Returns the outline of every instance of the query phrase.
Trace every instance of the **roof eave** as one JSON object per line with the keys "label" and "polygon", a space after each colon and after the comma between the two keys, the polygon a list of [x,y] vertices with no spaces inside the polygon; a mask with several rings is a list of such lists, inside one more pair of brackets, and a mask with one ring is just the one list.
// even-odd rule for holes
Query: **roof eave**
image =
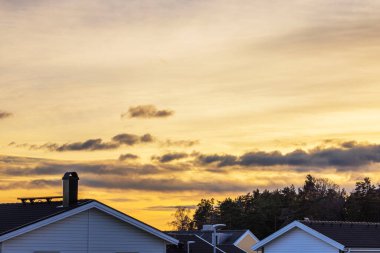
{"label": "roof eave", "polygon": [[338,242],[326,236],[307,226],[298,221],[294,221],[281,229],[270,235],[258,243],[253,246],[252,249],[256,251],[260,249],[273,240],[277,238],[292,229],[297,227],[305,232],[310,234],[317,238],[334,247],[340,250],[345,250],[345,246]]}

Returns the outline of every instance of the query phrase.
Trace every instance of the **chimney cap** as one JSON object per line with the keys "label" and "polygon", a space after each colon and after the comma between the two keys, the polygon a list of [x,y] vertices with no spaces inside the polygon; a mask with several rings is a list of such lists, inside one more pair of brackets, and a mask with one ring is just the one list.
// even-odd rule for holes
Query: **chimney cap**
{"label": "chimney cap", "polygon": [[70,178],[70,177],[75,179],[79,180],[79,178],[77,172],[66,172],[62,178],[62,180],[66,180]]}

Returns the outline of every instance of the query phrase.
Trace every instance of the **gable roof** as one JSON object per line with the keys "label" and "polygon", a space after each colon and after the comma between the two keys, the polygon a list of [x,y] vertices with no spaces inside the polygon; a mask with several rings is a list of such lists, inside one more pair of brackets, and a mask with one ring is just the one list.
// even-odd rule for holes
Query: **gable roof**
{"label": "gable roof", "polygon": [[0,204],[0,236],[23,227],[37,222],[42,220],[78,207],[82,205],[94,201],[92,200],[80,200],[77,205],[69,207],[62,207],[62,201],[45,202],[30,204],[14,203]]}
{"label": "gable roof", "polygon": [[259,242],[260,241],[249,229],[244,232],[246,233],[241,234],[239,238],[235,239],[233,244],[236,246],[248,235],[252,237],[256,242]]}
{"label": "gable roof", "polygon": [[304,221],[300,221],[300,222],[310,228],[342,244],[347,248],[380,248],[380,223],[356,222],[327,221]]}
{"label": "gable roof", "polygon": [[223,241],[222,244],[235,245],[237,244],[239,240],[243,239],[248,233],[253,235],[253,238],[257,239],[252,233],[250,230],[218,230],[218,233],[227,234],[229,235],[226,240]]}
{"label": "gable roof", "polygon": [[267,237],[256,244],[251,248],[254,250],[258,250],[260,249],[267,244],[276,239],[282,235],[293,229],[297,228],[302,230],[305,232],[310,234],[315,237],[336,248],[340,250],[344,250],[345,246],[344,245],[325,235],[317,231],[310,227],[305,225],[299,221],[295,221],[291,223],[272,234]]}
{"label": "gable roof", "polygon": [[[195,241],[195,243],[190,245],[192,252],[201,253],[213,253],[212,236],[212,231],[172,231],[166,233],[178,239],[181,244],[177,248],[169,247],[167,253],[183,253],[187,252],[187,241]],[[245,253],[245,252],[233,244],[238,239],[244,234],[245,234],[246,230],[218,230],[218,233],[224,233],[230,236],[220,244],[217,245],[217,253]]]}
{"label": "gable roof", "polygon": [[57,202],[26,204],[17,203],[11,204],[0,204],[0,242],[4,241],[44,226],[90,209],[94,208],[110,215],[120,220],[158,237],[169,243],[178,244],[178,240],[164,233],[159,230],[136,219],[108,206],[95,200],[79,200],[78,204],[68,207],[62,207],[62,201]]}

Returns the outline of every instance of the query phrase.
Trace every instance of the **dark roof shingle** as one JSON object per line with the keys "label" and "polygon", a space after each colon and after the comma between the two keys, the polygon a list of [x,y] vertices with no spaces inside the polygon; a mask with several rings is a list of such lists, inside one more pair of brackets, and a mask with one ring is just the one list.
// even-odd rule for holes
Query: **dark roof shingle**
{"label": "dark roof shingle", "polygon": [[326,236],[343,245],[348,248],[380,248],[380,223],[354,222],[328,221],[311,221],[302,220],[300,222],[309,227]]}
{"label": "dark roof shingle", "polygon": [[[196,241],[190,247],[192,253],[213,253],[212,240],[212,232],[208,231],[170,231],[172,232],[167,232],[167,234],[179,240],[181,244],[177,247],[171,246],[167,249],[167,253],[187,253],[187,241]],[[227,239],[216,246],[221,250],[217,250],[217,253],[224,253],[222,252],[231,253],[246,253],[234,245],[233,244],[238,238],[246,232],[246,230],[221,230],[217,233],[223,233],[228,235]]]}
{"label": "dark roof shingle", "polygon": [[62,207],[62,201],[54,201],[49,203],[45,202],[27,203],[18,203],[0,204],[0,236],[10,232],[45,219],[59,214],[76,208],[82,205],[94,201],[92,200],[80,200],[77,205],[66,207]]}
{"label": "dark roof shingle", "polygon": [[[171,236],[175,238],[181,242],[178,246],[172,245],[168,246],[167,251],[167,253],[187,253],[187,242],[189,241],[193,241],[196,243],[191,244],[190,247],[190,253],[212,253],[213,251],[212,247],[206,242],[194,235],[190,235],[178,234],[177,235],[169,234]],[[217,253],[222,253],[219,251],[217,251]]]}

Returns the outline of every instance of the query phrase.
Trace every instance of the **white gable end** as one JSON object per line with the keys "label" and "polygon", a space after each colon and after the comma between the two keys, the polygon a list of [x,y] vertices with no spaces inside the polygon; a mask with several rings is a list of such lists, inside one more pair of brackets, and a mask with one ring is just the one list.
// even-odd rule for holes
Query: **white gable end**
{"label": "white gable end", "polygon": [[90,234],[89,238],[90,244],[89,248],[91,253],[126,252],[152,253],[157,252],[166,252],[166,242],[155,236],[133,226],[120,221],[113,217],[96,210],[90,210]]}
{"label": "white gable end", "polygon": [[304,252],[311,253],[339,253],[338,249],[332,246],[310,234],[298,228],[294,228],[287,232],[265,245],[264,250],[265,253],[306,253]]}
{"label": "white gable end", "polygon": [[26,233],[5,241],[2,244],[2,253],[34,253],[40,251],[66,253],[106,253],[127,252],[150,253],[162,253],[166,252],[166,242],[155,236],[94,208],[82,212]]}

